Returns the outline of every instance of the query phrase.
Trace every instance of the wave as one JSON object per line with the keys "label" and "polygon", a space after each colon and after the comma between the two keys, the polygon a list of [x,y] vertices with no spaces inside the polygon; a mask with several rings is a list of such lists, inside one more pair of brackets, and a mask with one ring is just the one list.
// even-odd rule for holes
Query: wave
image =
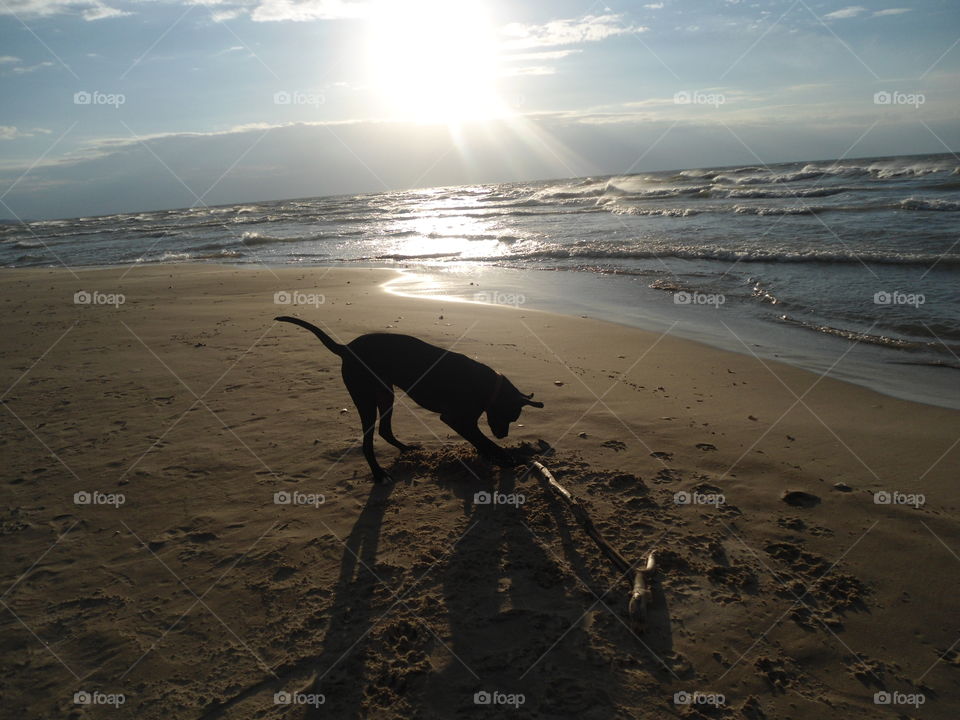
{"label": "wave", "polygon": [[634,206],[628,206],[626,207],[615,207],[612,211],[614,214],[623,215],[654,216],[675,217],[688,217],[698,215],[701,211],[690,208],[656,209],[651,209],[641,208]]}
{"label": "wave", "polygon": [[933,198],[928,199],[915,197],[908,197],[900,202],[899,207],[909,210],[950,211],[960,211],[960,201],[949,200]]}
{"label": "wave", "polygon": [[379,260],[402,260],[430,259],[458,257],[462,254],[458,252],[440,252],[438,253],[410,254],[393,253],[377,255],[369,257],[357,258],[358,261]]}
{"label": "wave", "polygon": [[240,240],[244,245],[249,246],[269,245],[279,243],[293,243],[314,242],[322,240],[331,239],[330,236],[321,233],[305,236],[274,236],[253,231],[247,231],[242,234]]}
{"label": "wave", "polygon": [[845,187],[826,187],[822,188],[803,188],[778,190],[772,189],[739,189],[735,188],[722,191],[726,197],[735,198],[778,198],[801,197],[825,197],[843,193],[861,190],[863,188]]}
{"label": "wave", "polygon": [[828,207],[794,206],[792,207],[759,207],[738,205],[733,208],[734,214],[741,214],[763,216],[772,216],[793,215],[814,214],[821,211],[835,209]]}
{"label": "wave", "polygon": [[[883,253],[879,252],[853,253],[820,251],[796,252],[726,249],[709,249],[701,247],[674,247],[644,250],[630,249],[617,250],[582,247],[544,249],[521,253],[458,257],[464,261],[489,262],[535,260],[637,260],[671,258],[691,260],[714,260],[728,262],[786,263],[854,264],[929,265],[937,262],[939,267],[960,267],[960,254],[948,255],[913,253]],[[443,253],[439,257],[450,256],[453,254]]]}
{"label": "wave", "polygon": [[868,333],[860,331],[835,327],[828,325],[792,318],[787,315],[780,315],[777,319],[782,322],[816,332],[846,339],[861,343],[884,346],[904,350],[929,350],[942,351],[943,349],[938,342],[917,341],[877,334]]}

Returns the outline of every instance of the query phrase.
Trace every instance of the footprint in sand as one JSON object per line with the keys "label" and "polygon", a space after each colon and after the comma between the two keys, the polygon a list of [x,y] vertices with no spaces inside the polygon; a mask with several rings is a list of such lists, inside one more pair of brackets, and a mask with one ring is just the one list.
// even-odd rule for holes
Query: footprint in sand
{"label": "footprint in sand", "polygon": [[673,453],[661,451],[650,452],[650,456],[656,459],[664,460],[665,461],[669,461],[673,459]]}
{"label": "footprint in sand", "polygon": [[601,444],[601,446],[619,452],[627,449],[626,444],[621,441],[615,440],[610,440]]}
{"label": "footprint in sand", "polygon": [[695,447],[702,451],[715,451],[718,449],[714,445],[707,443],[698,443]]}

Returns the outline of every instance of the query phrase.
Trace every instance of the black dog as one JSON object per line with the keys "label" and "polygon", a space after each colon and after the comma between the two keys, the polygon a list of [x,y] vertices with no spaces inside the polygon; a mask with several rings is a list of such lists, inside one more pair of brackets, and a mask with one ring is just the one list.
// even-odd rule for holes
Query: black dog
{"label": "black dog", "polygon": [[508,435],[510,424],[518,419],[524,406],[543,407],[543,403],[532,401],[533,394],[524,395],[505,377],[485,365],[458,353],[448,351],[408,335],[380,333],[362,335],[346,345],[339,344],[314,325],[298,318],[282,316],[275,320],[296,324],[313,332],[330,351],[342,358],[342,377],[359,413],[363,430],[363,451],[377,482],[391,480],[390,476],[377,462],[373,448],[373,432],[379,410],[379,435],[402,451],[416,447],[403,444],[394,437],[391,424],[395,385],[403,390],[422,407],[440,414],[441,420],[467,440],[483,455],[504,466],[515,465],[506,451],[484,435],[477,426],[480,415],[486,411],[488,424],[495,437],[501,439]]}

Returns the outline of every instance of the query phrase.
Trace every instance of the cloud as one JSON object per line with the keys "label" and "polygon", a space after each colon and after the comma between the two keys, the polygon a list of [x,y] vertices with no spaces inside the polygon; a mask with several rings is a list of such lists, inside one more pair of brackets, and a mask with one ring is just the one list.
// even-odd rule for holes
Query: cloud
{"label": "cloud", "polygon": [[101,2],[95,2],[91,7],[85,8],[82,12],[82,17],[87,21],[93,21],[110,18],[131,15],[132,13],[105,5]]}
{"label": "cloud", "polygon": [[55,64],[51,61],[45,61],[28,66],[19,65],[10,69],[8,74],[12,74],[21,75],[31,73],[44,68],[53,66]]}
{"label": "cloud", "polygon": [[15,15],[22,18],[45,17],[62,14],[79,15],[89,22],[114,17],[130,15],[131,13],[108,6],[100,0],[5,0],[0,5],[0,15]]}
{"label": "cloud", "polygon": [[652,10],[656,10],[661,9],[665,6],[663,2],[655,2],[657,3],[644,4],[644,8]]}
{"label": "cloud", "polygon": [[645,32],[648,28],[640,26],[629,26],[622,24],[622,15],[612,14],[588,16],[578,19],[565,19],[553,20],[543,24],[533,24],[511,23],[504,26],[501,32],[508,38],[505,44],[506,48],[515,50],[570,45],[601,41],[611,37],[637,32]]}
{"label": "cloud", "polygon": [[859,6],[850,6],[827,14],[823,18],[832,20],[841,19],[847,19],[856,17],[865,12],[866,12],[866,8]]}
{"label": "cloud", "polygon": [[6,55],[4,56],[0,56],[0,65],[5,64],[18,64],[22,62],[20,58],[13,56]]}
{"label": "cloud", "polygon": [[43,128],[35,128],[30,131],[21,130],[14,126],[8,126],[0,125],[0,140],[11,140],[28,137],[32,137],[38,134],[50,134],[51,131]]}
{"label": "cloud", "polygon": [[551,75],[556,73],[556,68],[552,66],[542,65],[533,65],[529,66],[521,66],[503,69],[500,73],[504,77],[519,76],[536,76]]}
{"label": "cloud", "polygon": [[216,11],[211,13],[211,19],[215,22],[222,22],[234,19],[238,17],[242,14],[242,10],[238,9],[229,9],[227,10]]}
{"label": "cloud", "polygon": [[873,13],[873,17],[887,16],[891,16],[906,13],[912,10],[909,8],[891,8],[877,11]]}
{"label": "cloud", "polygon": [[348,0],[262,0],[251,13],[252,20],[260,22],[285,21],[302,21],[336,19],[357,18],[365,16],[369,8],[369,4],[364,2],[352,2]]}

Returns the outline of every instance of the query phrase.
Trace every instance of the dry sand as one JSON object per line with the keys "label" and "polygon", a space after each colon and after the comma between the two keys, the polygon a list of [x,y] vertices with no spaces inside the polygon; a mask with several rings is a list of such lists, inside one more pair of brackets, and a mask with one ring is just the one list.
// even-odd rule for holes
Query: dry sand
{"label": "dry sand", "polygon": [[[789,367],[607,323],[516,309],[394,297],[379,289],[393,272],[361,269],[252,270],[211,266],[149,266],[81,272],[24,270],[2,272],[3,389],[2,700],[5,717],[258,718],[290,717],[867,718],[954,718],[960,705],[958,467],[960,413],[904,402]],[[393,421],[398,438],[424,447],[403,456],[377,437],[377,454],[398,482],[374,488],[358,446],[358,419],[340,378],[338,361],[304,330],[272,321],[275,314],[298,314],[346,341],[371,330],[409,333],[477,357],[547,404],[544,410],[527,409],[506,443],[529,454],[546,444],[542,460],[587,506],[601,531],[632,561],[658,550],[650,628],[639,638],[625,624],[627,586],[541,482],[521,472],[491,468],[433,415],[401,399]],[[278,308],[275,291],[324,294],[325,304]],[[73,304],[79,290],[124,294],[122,306]],[[475,492],[494,490],[525,499],[521,506],[473,504]],[[925,495],[920,506],[874,503],[875,492]],[[275,504],[278,492],[324,496],[324,504]],[[676,503],[678,491],[725,498],[721,505]],[[76,504],[75,493],[96,491],[121,504]],[[292,708],[274,701],[283,691],[319,704]],[[809,492],[818,502],[792,505],[781,499],[785,491]],[[482,691],[519,704],[475,705]],[[677,704],[682,691],[719,702]],[[77,692],[99,693],[96,704],[76,704]],[[873,694],[885,691],[899,704],[876,705]]]}

